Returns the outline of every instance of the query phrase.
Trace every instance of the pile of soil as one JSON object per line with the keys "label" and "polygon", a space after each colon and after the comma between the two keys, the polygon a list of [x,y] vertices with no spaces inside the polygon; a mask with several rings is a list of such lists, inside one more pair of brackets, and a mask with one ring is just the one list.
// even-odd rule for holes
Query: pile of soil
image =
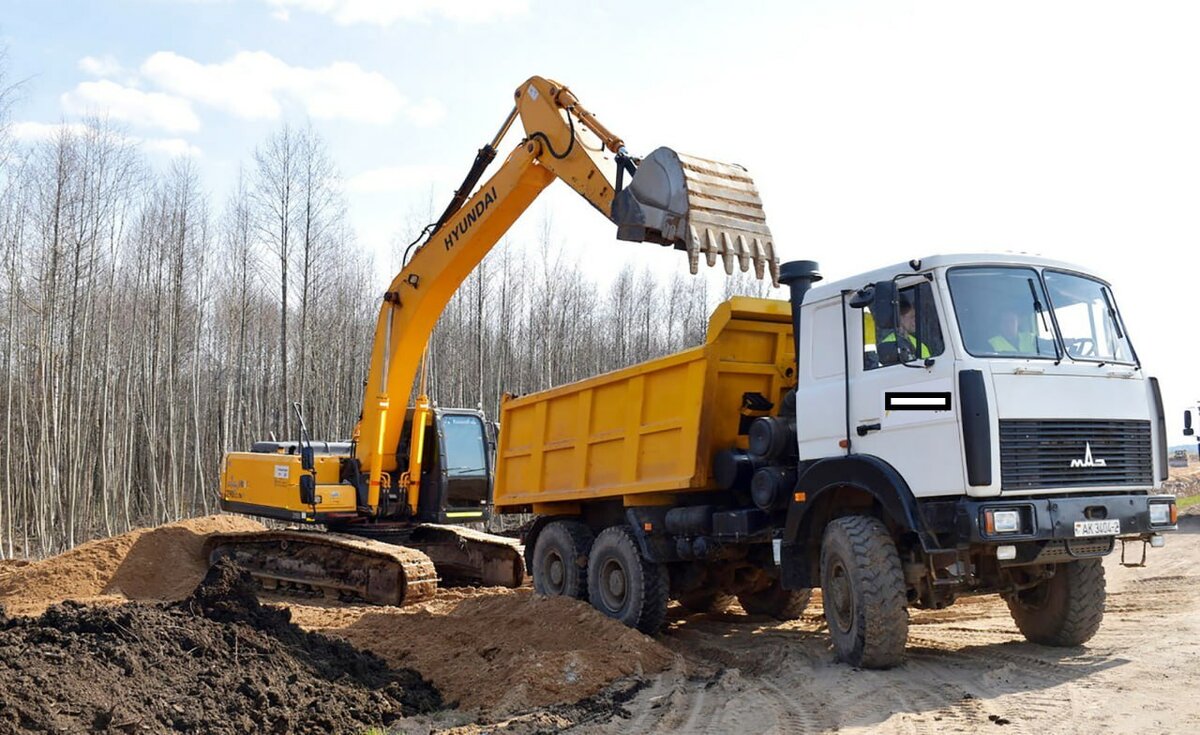
{"label": "pile of soil", "polygon": [[[595,696],[621,677],[651,675],[667,668],[676,656],[651,638],[601,615],[586,603],[560,598],[540,598],[529,590],[486,589],[441,589],[432,601],[401,608],[316,603],[285,597],[271,597],[302,628],[326,632],[382,657],[393,667],[414,667],[433,682],[450,702],[470,710],[503,715],[545,706],[565,705]],[[0,567],[0,602],[12,616],[42,615],[51,605],[71,600],[100,607],[90,611],[75,605],[50,610],[51,621],[76,620],[108,630],[141,632],[153,628],[153,622],[119,616],[156,616],[160,623],[190,610],[182,607],[126,606],[128,600],[170,602],[185,600],[208,570],[201,548],[210,533],[261,530],[261,523],[237,516],[210,516],[87,543],[54,558]],[[232,603],[236,622],[252,602],[222,596],[200,607],[187,624],[203,634],[188,629],[187,640],[198,641],[223,636],[213,626],[225,619],[220,609]],[[141,672],[164,666],[160,681],[176,679],[157,645],[144,649],[130,648],[122,659]],[[8,622],[10,641],[52,625],[44,617],[34,622]],[[191,651],[195,643],[179,643],[179,633],[165,631],[160,635],[142,634],[149,639],[163,639],[161,651]],[[110,685],[96,686],[97,696],[110,697]],[[145,650],[153,654],[148,660],[138,658]]]}
{"label": "pile of soil", "polygon": [[1170,468],[1170,478],[1162,484],[1162,492],[1174,494],[1180,498],[1200,495],[1200,466],[1192,466],[1187,468]]}
{"label": "pile of soil", "polygon": [[436,689],[411,669],[393,669],[378,657],[292,625],[288,610],[258,605],[249,576],[226,564],[214,568],[191,597],[172,604],[129,603],[121,605],[87,606],[72,602],[52,606],[38,618],[0,619],[0,732],[29,731],[78,732],[168,731],[222,733],[264,732],[281,733],[361,732],[405,716],[437,710],[443,705]]}
{"label": "pile of soil", "polygon": [[440,590],[434,601],[404,608],[315,606],[292,604],[294,619],[300,625],[342,638],[358,647],[378,654],[395,666],[413,666],[434,682],[448,702],[460,707],[496,715],[526,711],[532,708],[576,702],[597,694],[622,676],[646,676],[662,671],[675,661],[675,655],[655,640],[602,615],[585,602],[559,597],[541,597],[528,590],[493,589],[483,590]]}
{"label": "pile of soil", "polygon": [[121,602],[127,600],[177,601],[187,596],[204,577],[208,566],[202,554],[202,546],[208,534],[225,532],[263,530],[262,524],[244,517],[219,515],[183,521],[155,528],[140,529],[115,537],[88,542],[60,555],[31,563],[13,563],[0,570],[0,602],[12,615],[38,615],[52,604],[68,600]]}

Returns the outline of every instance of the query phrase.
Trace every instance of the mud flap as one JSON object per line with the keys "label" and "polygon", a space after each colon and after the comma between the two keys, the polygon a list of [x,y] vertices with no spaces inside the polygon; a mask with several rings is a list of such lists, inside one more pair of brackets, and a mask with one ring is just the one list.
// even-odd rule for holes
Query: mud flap
{"label": "mud flap", "polygon": [[757,277],[762,280],[768,272],[774,285],[779,286],[779,263],[756,186],[747,171],[741,166],[716,162],[677,153],[667,147],[660,147],[641,160],[631,181],[614,199],[612,217],[618,226],[618,240],[655,242],[687,251],[692,274],[697,273],[701,253],[710,267],[722,260],[727,274],[733,275],[735,261],[744,273],[752,263]]}

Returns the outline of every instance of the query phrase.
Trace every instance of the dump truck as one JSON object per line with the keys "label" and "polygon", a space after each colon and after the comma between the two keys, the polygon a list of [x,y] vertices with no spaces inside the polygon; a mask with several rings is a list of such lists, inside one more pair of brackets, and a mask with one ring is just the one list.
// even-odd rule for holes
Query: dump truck
{"label": "dump truck", "polygon": [[525,564],[539,593],[585,599],[602,612],[650,634],[661,628],[670,598],[695,611],[718,609],[736,597],[747,612],[795,619],[818,586],[835,653],[854,666],[886,668],[903,661],[910,608],[939,609],[966,595],[1000,594],[1025,638],[1046,645],[1077,646],[1095,634],[1104,612],[1105,582],[1101,560],[1120,544],[1123,562],[1144,564],[1146,546],[1161,546],[1178,519],[1174,496],[1158,492],[1167,474],[1166,430],[1159,386],[1142,368],[1108,282],[1082,266],[1024,255],[946,255],[917,259],[825,284],[815,261],[792,261],[779,268],[790,300],[734,298],[715,309],[703,346],[502,403],[494,499],[496,512],[535,514],[525,536]]}
{"label": "dump truck", "polygon": [[[206,548],[210,563],[230,558],[270,589],[399,606],[429,598],[442,583],[520,586],[525,574],[515,541],[468,529],[463,524],[484,520],[492,482],[490,423],[480,411],[436,406],[426,392],[423,367],[429,339],[439,316],[462,282],[544,190],[557,180],[565,183],[616,226],[616,239],[666,246],[685,252],[694,274],[702,260],[777,281],[778,263],[754,182],[743,167],[682,154],[663,146],[637,157],[562,84],[536,75],[515,88],[511,109],[493,138],[478,151],[464,180],[437,221],[426,227],[404,254],[404,265],[381,295],[360,420],[346,441],[313,441],[297,404],[297,438],[256,442],[249,450],[225,454],[221,474],[220,503],[223,510],[290,523],[297,527],[210,536]],[[483,180],[503,140],[519,121],[525,132],[499,168]]]}

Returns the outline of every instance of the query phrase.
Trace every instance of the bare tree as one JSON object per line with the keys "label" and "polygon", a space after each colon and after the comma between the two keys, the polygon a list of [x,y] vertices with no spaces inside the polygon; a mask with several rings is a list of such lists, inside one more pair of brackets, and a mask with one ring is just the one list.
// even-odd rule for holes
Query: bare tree
{"label": "bare tree", "polygon": [[288,308],[289,266],[292,255],[292,227],[296,217],[297,191],[299,186],[302,137],[286,123],[254,152],[256,174],[253,195],[256,206],[256,224],[259,238],[276,257],[279,265],[280,305],[278,355],[279,385],[278,412],[272,424],[287,433],[290,395],[288,373]]}

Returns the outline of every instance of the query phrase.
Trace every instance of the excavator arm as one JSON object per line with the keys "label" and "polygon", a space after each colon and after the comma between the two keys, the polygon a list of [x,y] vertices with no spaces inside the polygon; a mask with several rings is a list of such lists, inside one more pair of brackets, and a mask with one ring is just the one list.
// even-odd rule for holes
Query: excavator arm
{"label": "excavator arm", "polygon": [[[461,283],[544,189],[559,178],[616,224],[618,239],[671,246],[686,251],[694,273],[702,255],[711,267],[721,260],[730,274],[736,265],[778,282],[778,263],[753,182],[742,168],[689,157],[661,147],[639,161],[563,85],[535,76],[516,89],[515,106],[491,142],[480,150],[461,188],[383,294],[376,328],[362,414],[351,445],[324,443],[319,452],[304,431],[299,442],[257,442],[251,452],[227,453],[222,471],[221,506],[227,510],[280,520],[325,524],[338,532],[278,530],[211,536],[205,544],[210,561],[231,558],[273,590],[319,591],[334,597],[397,605],[429,598],[440,580],[492,585],[520,586],[525,570],[514,542],[456,526],[439,526],[420,500],[422,465],[439,419],[423,388],[410,412],[408,401],[434,326]],[[501,142],[519,117],[526,135],[489,179],[480,183]],[[407,446],[404,463],[396,455]]]}
{"label": "excavator arm", "polygon": [[[361,422],[356,437],[356,459],[368,476],[367,505],[375,513],[386,478],[397,470],[396,452],[405,420],[408,400],[434,325],[461,283],[545,188],[556,179],[562,180],[617,225],[619,239],[660,243],[687,251],[694,273],[702,253],[712,266],[720,259],[731,274],[736,261],[744,272],[752,263],[760,279],[768,272],[777,281],[778,262],[754,184],[743,168],[684,156],[662,147],[639,162],[629,156],[621,139],[610,132],[563,85],[535,76],[515,90],[515,106],[491,143],[481,149],[469,176],[428,236],[392,281],[384,295],[377,324]],[[413,414],[410,462],[402,480],[407,507],[416,510],[418,501],[421,436],[431,407],[422,394]],[[501,140],[518,117],[526,133],[495,174],[474,189]]]}

